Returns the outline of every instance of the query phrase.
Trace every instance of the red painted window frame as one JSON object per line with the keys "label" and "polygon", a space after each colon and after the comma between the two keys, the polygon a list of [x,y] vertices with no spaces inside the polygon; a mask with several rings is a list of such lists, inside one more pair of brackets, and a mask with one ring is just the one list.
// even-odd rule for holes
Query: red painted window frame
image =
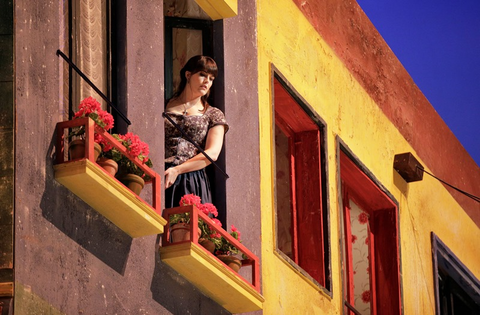
{"label": "red painted window frame", "polygon": [[322,172],[321,134],[320,128],[301,106],[296,99],[280,80],[274,77],[274,102],[275,124],[284,134],[288,138],[289,148],[291,203],[292,237],[292,251],[293,261],[305,271],[322,286],[326,286],[324,227],[324,223],[322,187],[323,183]]}
{"label": "red painted window frame", "polygon": [[[351,199],[369,214],[369,257],[375,257],[370,260],[371,314],[402,314],[400,266],[398,221],[398,208],[395,202],[348,156],[346,152],[340,149],[340,172],[343,195],[343,212],[345,232],[345,264],[346,288],[344,288],[344,300],[354,306],[353,295],[353,272],[352,268],[351,239],[349,211],[349,200]],[[352,310],[346,309],[346,314],[354,314]]]}

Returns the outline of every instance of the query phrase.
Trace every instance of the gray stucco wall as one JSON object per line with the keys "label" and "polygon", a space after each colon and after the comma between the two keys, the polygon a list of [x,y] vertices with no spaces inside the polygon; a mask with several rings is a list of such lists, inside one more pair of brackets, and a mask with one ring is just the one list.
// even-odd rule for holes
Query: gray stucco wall
{"label": "gray stucco wall", "polygon": [[[53,140],[55,124],[62,120],[68,105],[63,103],[63,61],[54,54],[63,44],[63,8],[56,2],[42,2],[30,0],[15,1],[16,66],[15,75],[16,120],[17,124],[15,154],[16,181],[15,190],[15,309],[20,314],[229,314],[225,310],[203,294],[169,267],[161,263],[157,248],[159,240],[157,236],[132,239],[64,187],[55,181],[53,170],[54,144]],[[233,222],[243,233],[243,243],[260,256],[259,168],[258,163],[258,107],[256,78],[255,5],[239,1],[239,16],[224,21],[225,87],[225,111],[231,127],[226,140],[226,163],[230,178],[227,183],[228,228]],[[133,1],[127,3],[127,75],[128,117],[133,123],[129,129],[150,145],[154,169],[161,174],[163,161],[163,122],[161,115],[163,108],[163,10],[161,1]],[[250,78],[242,82],[239,78]]]}
{"label": "gray stucco wall", "polygon": [[227,181],[227,229],[232,223],[241,231],[243,243],[256,255],[261,258],[260,181],[259,150],[258,83],[258,71],[256,25],[256,1],[239,1],[239,14],[236,18],[226,19],[224,23],[225,86],[225,112],[231,126],[226,137],[226,160],[227,170],[230,177]]}

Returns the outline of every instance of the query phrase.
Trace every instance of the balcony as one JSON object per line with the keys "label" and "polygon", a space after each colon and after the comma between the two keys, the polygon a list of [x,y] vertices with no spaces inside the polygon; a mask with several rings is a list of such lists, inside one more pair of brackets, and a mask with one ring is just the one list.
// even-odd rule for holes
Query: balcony
{"label": "balcony", "polygon": [[[170,219],[171,215],[182,213],[189,213],[191,218],[189,226],[190,230],[190,240],[171,243],[171,229],[167,228],[163,236],[160,251],[160,257],[162,261],[174,269],[208,296],[229,311],[233,313],[241,313],[262,310],[264,299],[260,293],[259,270],[259,259],[254,254],[226,231],[217,225],[194,205],[164,209],[163,216],[167,222],[167,226],[170,226]],[[199,234],[193,232],[197,230],[199,218],[207,223],[210,228],[220,234],[243,253],[242,268],[247,267],[251,269],[251,273],[246,275],[248,280],[225,264],[214,255],[199,244]]]}
{"label": "balcony", "polygon": [[[113,137],[95,124],[93,120],[87,117],[56,123],[56,161],[54,167],[55,179],[114,224],[133,238],[163,233],[166,220],[161,217],[160,189],[161,183],[159,175],[136,158],[132,159],[128,154],[125,147]],[[152,190],[152,204],[149,204],[97,164],[94,158],[94,133],[98,134],[133,162],[151,178],[150,186]],[[65,150],[67,133],[70,128],[85,126],[85,157],[80,159],[68,160],[68,150]]]}

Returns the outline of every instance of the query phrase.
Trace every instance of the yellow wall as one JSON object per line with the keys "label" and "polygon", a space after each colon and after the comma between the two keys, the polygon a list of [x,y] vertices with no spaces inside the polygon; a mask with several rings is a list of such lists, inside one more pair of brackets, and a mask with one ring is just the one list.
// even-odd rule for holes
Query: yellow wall
{"label": "yellow wall", "polygon": [[[258,61],[261,168],[262,238],[262,271],[265,314],[317,314],[321,313],[342,314],[341,269],[339,242],[339,221],[336,143],[337,134],[361,161],[399,202],[400,235],[403,305],[405,314],[434,314],[435,308],[430,232],[434,231],[439,237],[476,276],[480,279],[480,247],[476,245],[480,230],[439,182],[426,175],[422,181],[408,184],[393,170],[393,155],[406,152],[415,152],[355,79],[290,0],[280,0],[274,1],[258,0]],[[327,125],[328,183],[330,222],[332,285],[332,298],[305,280],[275,253],[274,230],[274,217],[272,109],[271,63],[275,66],[301,96],[323,119]],[[428,165],[420,161],[428,169]]]}

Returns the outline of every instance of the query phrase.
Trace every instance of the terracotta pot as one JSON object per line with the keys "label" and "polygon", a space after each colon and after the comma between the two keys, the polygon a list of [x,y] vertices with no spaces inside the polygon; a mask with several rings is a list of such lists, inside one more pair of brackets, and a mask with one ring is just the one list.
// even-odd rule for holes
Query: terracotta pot
{"label": "terracotta pot", "polygon": [[200,239],[199,240],[199,244],[209,251],[209,252],[214,253],[215,249],[215,245],[212,241],[207,239],[202,238]]}
{"label": "terracotta pot", "polygon": [[98,159],[97,164],[101,166],[104,169],[110,174],[114,177],[118,169],[118,164],[112,159],[110,159],[102,157],[103,158]]}
{"label": "terracotta pot", "polygon": [[126,174],[120,178],[120,181],[128,188],[133,192],[139,196],[145,184],[145,182],[142,177],[139,176],[134,174]]}
{"label": "terracotta pot", "polygon": [[[69,144],[69,159],[72,160],[77,159],[81,159],[85,157],[85,140],[83,139],[75,139],[77,140],[70,141]],[[94,146],[94,160],[96,161],[102,151],[102,150],[101,146],[97,143],[95,141]]]}
{"label": "terracotta pot", "polygon": [[242,263],[240,259],[234,256],[228,255],[217,255],[217,259],[218,257],[219,259],[233,270],[237,273],[240,269],[242,265]]}
{"label": "terracotta pot", "polygon": [[[177,223],[172,226],[171,227],[171,235],[172,243],[180,242],[183,241],[190,240],[190,224],[184,223]],[[201,230],[202,229],[198,228],[198,235],[200,238],[201,234]]]}

